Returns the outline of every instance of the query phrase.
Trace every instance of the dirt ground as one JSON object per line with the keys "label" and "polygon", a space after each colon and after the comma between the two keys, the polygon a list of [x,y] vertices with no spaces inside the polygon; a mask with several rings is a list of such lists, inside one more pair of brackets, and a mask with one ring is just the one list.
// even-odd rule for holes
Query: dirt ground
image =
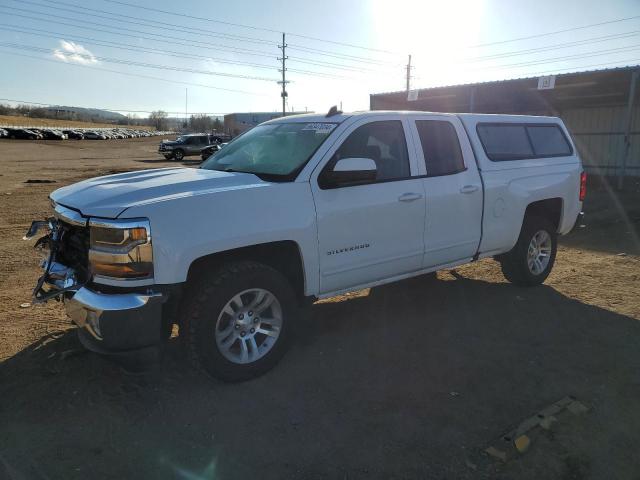
{"label": "dirt ground", "polygon": [[[130,375],[103,358],[82,351],[59,303],[25,306],[38,275],[37,256],[21,238],[31,220],[48,215],[48,192],[83,178],[118,171],[172,165],[156,154],[158,138],[94,142],[0,141],[0,459],[0,478],[19,479],[149,478],[208,479],[361,478],[640,479],[640,220],[640,186],[632,181],[625,196],[614,195],[605,182],[591,184],[584,225],[562,240],[555,268],[545,285],[525,290],[507,284],[491,259],[438,274],[437,278],[419,278],[315,303],[292,349],[276,369],[253,381],[232,385],[218,383],[191,371],[183,360],[177,339],[172,340],[163,363],[146,375]],[[587,413],[561,415],[550,430],[533,430],[529,450],[504,463],[486,455],[483,450],[528,417],[569,394],[590,408]],[[57,183],[26,183],[30,179]]]}

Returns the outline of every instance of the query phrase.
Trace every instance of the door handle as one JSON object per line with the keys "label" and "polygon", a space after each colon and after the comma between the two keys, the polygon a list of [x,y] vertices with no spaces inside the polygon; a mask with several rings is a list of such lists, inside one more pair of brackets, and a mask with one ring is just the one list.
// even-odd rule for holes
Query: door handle
{"label": "door handle", "polygon": [[472,193],[477,191],[480,188],[476,185],[464,185],[460,190],[461,193],[466,194]]}
{"label": "door handle", "polygon": [[423,198],[423,194],[410,192],[409,193],[405,193],[399,196],[398,200],[402,202],[411,202]]}

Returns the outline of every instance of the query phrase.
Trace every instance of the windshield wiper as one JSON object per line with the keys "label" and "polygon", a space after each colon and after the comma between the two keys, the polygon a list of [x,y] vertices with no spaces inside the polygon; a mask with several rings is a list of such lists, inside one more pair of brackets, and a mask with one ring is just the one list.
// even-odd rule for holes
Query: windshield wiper
{"label": "windshield wiper", "polygon": [[264,181],[274,181],[279,182],[288,181],[288,176],[279,174],[271,173],[265,173],[248,171],[238,170],[234,169],[230,167],[224,168],[214,168],[213,170],[219,171],[223,171],[229,173],[244,173],[254,175]]}

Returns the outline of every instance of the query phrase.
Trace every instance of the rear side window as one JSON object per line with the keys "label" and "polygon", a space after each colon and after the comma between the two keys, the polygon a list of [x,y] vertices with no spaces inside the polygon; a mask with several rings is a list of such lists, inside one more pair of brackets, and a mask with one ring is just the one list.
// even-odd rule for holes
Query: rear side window
{"label": "rear side window", "polygon": [[561,129],[556,124],[478,124],[477,131],[486,154],[491,161],[501,161],[562,156],[572,155],[572,149]]}
{"label": "rear side window", "polygon": [[524,125],[499,125],[479,124],[477,130],[486,153],[489,158],[494,161],[530,158],[534,156],[533,150],[529,141]]}
{"label": "rear side window", "polygon": [[466,170],[457,134],[452,124],[446,121],[430,120],[416,120],[416,125],[423,151],[426,166],[427,176],[431,177],[454,174]]}
{"label": "rear side window", "polygon": [[538,156],[567,156],[572,154],[571,148],[564,135],[558,126],[554,125],[538,125],[536,126],[528,126],[527,128],[535,154]]}

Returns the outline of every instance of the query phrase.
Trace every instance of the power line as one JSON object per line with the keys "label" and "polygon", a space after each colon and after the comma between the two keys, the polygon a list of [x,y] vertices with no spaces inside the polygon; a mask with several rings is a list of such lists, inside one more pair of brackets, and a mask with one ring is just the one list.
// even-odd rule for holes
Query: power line
{"label": "power line", "polygon": [[[640,49],[640,45],[631,45],[633,46],[621,47],[612,49],[602,50],[594,52],[558,57],[554,57],[543,59],[509,64],[486,66],[474,68],[467,68],[471,71],[502,70],[512,68],[520,68],[553,63],[565,60],[578,60],[617,53],[621,53]],[[616,64],[620,62],[612,62]]]}
{"label": "power line", "polygon": [[[89,30],[102,32],[117,35],[122,35],[167,43],[176,43],[167,39],[182,41],[200,45],[181,45],[185,46],[202,48],[202,46],[212,47],[238,54],[260,56],[270,58],[273,56],[266,52],[206,42],[159,34],[112,26],[94,22],[75,20],[87,24],[91,24],[109,28],[118,28],[118,31],[103,30],[81,25],[58,21],[53,22],[49,17],[61,18],[67,20],[67,17],[60,16],[51,14],[47,14],[47,18],[41,18],[13,13],[13,10],[25,11],[29,13],[38,13],[23,9],[9,9],[10,7],[0,6],[0,8],[11,10],[7,15],[31,19],[48,23],[53,23]],[[133,32],[137,35],[123,33],[122,30]],[[143,37],[141,35],[149,35],[161,38],[155,38]]]}
{"label": "power line", "polygon": [[[250,29],[254,30],[280,34],[280,31],[272,29],[225,21],[185,14],[180,12],[170,11],[128,3],[117,0],[103,0],[107,2],[124,6],[134,8],[166,14],[174,16],[178,16],[231,26]],[[395,55],[400,53],[394,52],[387,50],[372,48],[359,45],[336,41],[289,32],[284,32],[288,35],[326,43],[344,46],[370,51]]]}
{"label": "power line", "polygon": [[[174,23],[170,23],[158,21],[151,21],[137,17],[90,8],[66,2],[61,2],[53,0],[43,0],[54,4],[69,5],[78,8],[90,11],[104,13],[112,16],[112,17],[78,12],[74,10],[44,5],[26,0],[11,0],[23,4],[25,3],[46,8],[55,8],[58,10],[68,11],[77,14],[101,18],[152,28],[182,32],[189,27],[185,26],[181,29],[171,28],[177,26],[182,26]],[[209,36],[213,35],[221,38],[244,41],[261,44],[273,44],[274,42],[264,39],[210,31],[210,34],[192,31],[188,34],[193,35]],[[362,57],[357,57],[341,54],[335,54],[340,58],[350,59],[355,61],[364,60]],[[138,20],[138,22],[113,18],[113,16],[120,16],[132,19]],[[300,46],[294,46],[306,52],[308,47]],[[367,60],[368,62],[384,64],[386,62],[379,62]],[[158,24],[166,26],[164,27],[157,26]]]}
{"label": "power line", "polygon": [[[0,24],[0,29],[39,36],[58,39],[63,38],[77,41],[81,41],[86,44],[102,46],[110,48],[117,48],[122,50],[137,51],[148,53],[159,53],[180,58],[187,58],[211,60],[217,62],[273,70],[275,66],[262,64],[224,59],[218,57],[214,57],[170,50],[165,50],[148,47],[142,47],[135,45],[83,36],[26,27],[20,27],[9,24]],[[319,61],[311,61],[298,57],[292,57],[288,57],[298,63],[299,63],[352,72],[356,73],[367,72],[381,73],[383,70],[376,70],[363,67],[358,67]],[[315,71],[305,71],[299,70],[293,70],[299,73],[314,75],[331,75]]]}
{"label": "power line", "polygon": [[462,60],[465,62],[472,62],[496,59],[497,58],[505,58],[513,56],[518,56],[526,54],[543,52],[565,48],[573,46],[581,46],[594,43],[599,43],[611,40],[632,37],[640,34],[640,30],[608,35],[564,43],[524,50],[520,50],[498,54],[474,57],[469,57]]}
{"label": "power line", "polygon": [[[158,29],[183,32],[190,27],[166,22],[148,20],[141,18],[87,7],[71,3],[49,0],[42,0],[58,5],[65,5],[74,7],[74,9],[70,9],[57,6],[52,6],[34,2],[27,0],[11,0],[20,4],[30,4],[35,6],[49,8],[58,11],[67,11],[79,15],[91,16],[93,18],[99,18]],[[191,31],[190,34],[208,37],[212,36],[237,41],[243,41],[252,43],[273,45],[274,42],[269,40],[224,33],[206,30],[200,31]],[[78,12],[77,9],[86,10],[90,12],[104,13],[111,16],[98,15],[95,13],[90,13]],[[124,20],[112,17],[122,17],[138,21]]]}
{"label": "power line", "polygon": [[[533,53],[586,44],[617,38],[625,38],[629,36],[635,35],[639,32],[629,32],[624,34],[616,34],[573,42],[551,46],[512,52],[481,57],[476,57],[463,60],[466,62],[472,62],[521,55],[528,53]],[[359,73],[363,71],[380,72],[380,70],[369,69],[362,67],[351,66],[342,64],[338,64],[317,60],[313,61],[299,57],[289,57],[295,61],[301,63],[318,66],[326,68],[355,72]],[[298,69],[297,71],[292,69],[291,71],[305,75],[314,75],[323,76],[329,78],[348,78],[350,77],[328,74],[321,72],[304,70]],[[49,2],[75,6],[79,8],[107,13],[114,16],[118,14],[103,11],[103,10],[92,9],[64,2],[58,2],[51,0],[44,0]],[[347,56],[341,54],[334,57],[353,61],[357,61],[359,57]],[[637,17],[628,17],[628,18],[594,24],[590,26],[612,23],[629,20]],[[300,50],[306,52],[322,52],[319,50],[299,46]],[[242,62],[236,62],[220,59],[215,59],[223,63],[242,64]],[[247,64],[246,65],[258,68],[272,68],[265,65]],[[235,36],[239,38],[251,38],[252,40],[271,43],[266,40],[247,37]],[[128,22],[154,28],[162,28],[153,25],[149,25],[132,22]],[[204,56],[191,55],[183,58],[201,58]],[[25,0],[23,3],[28,3],[39,6],[45,6]],[[178,38],[187,41],[201,43],[201,42]],[[123,21],[106,17],[100,17],[112,20]],[[588,28],[588,26],[577,27],[577,29]],[[138,17],[124,16],[131,18],[139,19]],[[158,35],[148,32],[142,32],[152,35]],[[251,52],[243,49],[242,53]],[[141,21],[149,22],[148,20],[140,19]],[[159,23],[166,24],[166,22],[156,22]],[[566,29],[561,31],[572,30],[573,29]],[[171,56],[177,56],[175,52]],[[502,42],[507,42],[512,40],[506,40]],[[222,35],[230,35],[228,34],[219,34]],[[67,9],[62,10],[73,11]],[[290,48],[298,48],[292,46]],[[514,41],[518,39],[511,39]],[[182,55],[188,55],[183,53]]]}
{"label": "power line", "polygon": [[[155,8],[131,4],[116,0],[104,0],[112,3],[139,9],[188,18],[195,19],[237,27],[246,28],[274,33],[279,33],[277,30],[218,20],[186,14],[179,12],[172,12]],[[632,20],[640,17],[639,15],[586,25],[528,36],[493,42],[484,43],[470,46],[467,48],[475,48],[519,41],[574,31]],[[359,62],[369,63],[375,65],[392,64],[389,62],[385,62],[368,58],[336,53],[318,49],[290,44],[290,48],[306,52]],[[346,43],[323,39],[309,36],[290,33],[290,35],[314,40],[357,48],[362,48],[366,50],[394,53],[388,51],[368,48]],[[132,16],[107,12],[103,10],[93,9],[63,2],[58,2],[51,0],[46,0],[56,4],[61,4],[72,5],[76,7],[104,13],[114,16],[118,15],[139,20],[148,21]],[[235,38],[260,42],[264,39],[239,36]],[[233,34],[219,34],[230,36]],[[166,22],[158,22],[166,25]]]}
{"label": "power line", "polygon": [[345,60],[349,60],[362,63],[374,65],[395,65],[397,66],[402,64],[393,62],[383,61],[351,55],[332,52],[327,52],[322,50],[304,46],[296,45],[291,44],[289,48],[300,51],[308,53],[312,53],[332,58],[340,59]]}
{"label": "power line", "polygon": [[226,63],[234,65],[247,66],[272,70],[276,67],[272,65],[260,64],[248,62],[237,61],[208,56],[170,50],[166,50],[149,47],[142,47],[135,45],[70,34],[26,27],[17,27],[13,25],[5,24],[0,24],[0,30],[4,30],[57,39],[69,39],[73,41],[81,41],[86,44],[118,49],[122,50],[137,51],[154,54],[160,54],[182,58],[203,59],[222,63]]}
{"label": "power line", "polygon": [[[59,39],[63,37],[72,41],[80,41],[87,45],[95,45],[110,48],[114,48],[119,50],[157,54],[161,54],[172,57],[190,59],[200,59],[235,65],[272,70],[276,68],[275,66],[237,61],[222,59],[215,57],[210,57],[205,55],[191,54],[184,52],[178,52],[170,50],[165,50],[120,43],[74,35],[69,35],[62,33],[37,29],[33,32],[16,28],[12,25],[0,24],[0,30],[4,30],[14,32]],[[294,68],[289,70],[294,73],[332,79],[354,79],[354,77],[350,77],[322,72],[312,71]]]}
{"label": "power line", "polygon": [[[639,31],[635,31],[618,34],[609,35],[551,46],[525,50],[521,51],[516,51],[482,57],[474,57],[463,61],[465,62],[472,62],[520,55],[528,53],[534,53],[568,47],[600,42],[612,39],[624,38],[637,35]],[[377,72],[381,72],[373,69],[368,69],[365,67],[358,67],[321,61],[313,61],[294,56],[288,57],[293,61],[306,64],[328,68],[356,72],[364,71]],[[198,58],[207,58],[224,63],[249,66],[257,68],[274,68],[267,65],[262,65],[253,63],[234,61],[211,57],[181,53],[183,55]],[[307,71],[299,69],[295,73],[310,75],[326,76],[330,75],[322,72],[312,71]],[[131,48],[136,48],[142,50],[140,47],[104,40],[92,39],[84,36],[91,41],[99,41],[105,43],[111,43],[117,45],[125,45]],[[107,33],[132,37],[136,38],[140,36],[105,30],[93,29]],[[53,23],[83,28],[84,27],[64,22],[56,22],[48,21],[48,23]],[[160,39],[141,37],[153,41],[158,41],[166,43],[176,43]],[[31,18],[40,21],[46,21],[39,18],[13,14],[20,17]],[[178,56],[178,52],[166,51],[160,51],[158,52],[168,53],[174,56]],[[334,75],[335,78],[350,78],[345,76],[340,76]],[[192,45],[177,43],[180,45],[191,47]],[[259,53],[259,56],[269,56],[271,55]],[[46,30],[32,29],[33,30],[47,32]],[[64,37],[65,34],[54,32]],[[157,50],[152,48],[147,47],[148,50]],[[189,41],[187,38],[182,40]]]}
{"label": "power line", "polygon": [[[503,40],[499,41],[489,42],[468,46],[467,48],[477,48],[539,38],[547,36],[576,31],[600,26],[613,24],[640,18],[640,14],[586,25],[526,36]],[[188,18],[194,19],[231,26],[273,33],[280,33],[279,31],[272,29],[243,24],[217,20],[205,17],[190,15],[179,12],[173,12],[165,10],[133,4],[117,0],[104,0],[104,1],[115,4],[149,11],[153,11],[174,16],[176,15]],[[396,55],[401,53],[378,49],[342,42],[298,34],[290,32],[286,32],[288,35],[311,40],[362,49],[370,51],[374,51]],[[304,48],[302,46],[290,44],[290,48]],[[317,53],[323,52],[326,53],[333,53],[317,49]],[[368,59],[360,58],[366,60],[372,60]]]}
{"label": "power line", "polygon": [[477,48],[508,43],[544,37],[547,36],[570,32],[606,25],[632,20],[640,18],[640,14],[635,16],[622,18],[601,22],[581,26],[558,30],[550,32],[537,34],[521,37],[504,40],[466,46],[466,48]]}
{"label": "power line", "polygon": [[46,53],[51,53],[57,55],[62,55],[69,58],[78,57],[91,61],[94,59],[109,63],[114,63],[133,66],[138,66],[146,68],[150,68],[173,71],[202,74],[232,78],[273,82],[277,80],[272,78],[235,74],[205,70],[168,66],[170,65],[162,65],[119,59],[110,57],[106,57],[70,52],[66,52],[59,50],[36,47],[27,45],[4,42],[0,42],[0,45],[11,48],[22,50]]}
{"label": "power line", "polygon": [[557,62],[557,61],[582,59],[611,54],[614,53],[619,53],[636,50],[640,49],[640,44],[630,46],[604,50],[600,50],[595,52],[557,57],[543,59],[517,63],[502,65],[488,66],[469,69],[472,70],[502,69],[509,68],[520,68],[528,66]]}
{"label": "power line", "polygon": [[614,62],[607,62],[595,64],[586,65],[578,67],[571,67],[559,69],[549,70],[533,74],[530,76],[534,77],[547,74],[560,72],[565,71],[573,70],[575,72],[567,72],[570,73],[578,73],[583,70],[587,68],[597,67],[601,66],[605,67],[606,66],[612,67],[613,66],[619,66],[619,64],[624,63],[627,65],[636,63],[640,62],[640,58],[634,58],[636,59],[621,60]]}
{"label": "power line", "polygon": [[266,94],[241,90],[236,89],[232,89],[203,84],[166,79],[165,78],[127,72],[80,64],[61,62],[57,60],[12,52],[4,52],[4,53],[20,57],[29,58],[54,63],[58,65],[70,66],[118,74],[128,76],[177,84],[207,88],[217,90],[229,92],[260,96],[271,96]]}
{"label": "power line", "polygon": [[[491,80],[491,82],[500,81],[520,80],[533,78],[544,75],[553,74],[559,74],[559,72],[568,72],[564,74],[579,73],[584,72],[586,69],[594,67],[621,67],[633,65],[640,62],[640,58],[635,58],[633,59],[620,60],[613,62],[608,62],[570,67],[543,71],[529,74],[525,77],[518,77],[499,80]],[[441,86],[435,85],[428,87],[417,87],[416,90],[422,90],[432,88],[441,88],[453,86],[462,86],[460,85],[445,85]],[[483,81],[481,82],[476,82],[470,83],[487,83]]]}
{"label": "power line", "polygon": [[[93,109],[111,112],[141,113],[152,113],[155,111],[139,110],[131,110],[115,108],[91,107],[82,107],[76,106],[73,108],[81,108],[90,110]],[[7,101],[22,104],[52,107],[63,107],[64,105],[21,100],[4,98],[0,98],[0,101]],[[204,115],[221,116],[229,114],[229,112],[187,112],[187,115]],[[183,114],[186,112],[163,111],[168,114]]]}

